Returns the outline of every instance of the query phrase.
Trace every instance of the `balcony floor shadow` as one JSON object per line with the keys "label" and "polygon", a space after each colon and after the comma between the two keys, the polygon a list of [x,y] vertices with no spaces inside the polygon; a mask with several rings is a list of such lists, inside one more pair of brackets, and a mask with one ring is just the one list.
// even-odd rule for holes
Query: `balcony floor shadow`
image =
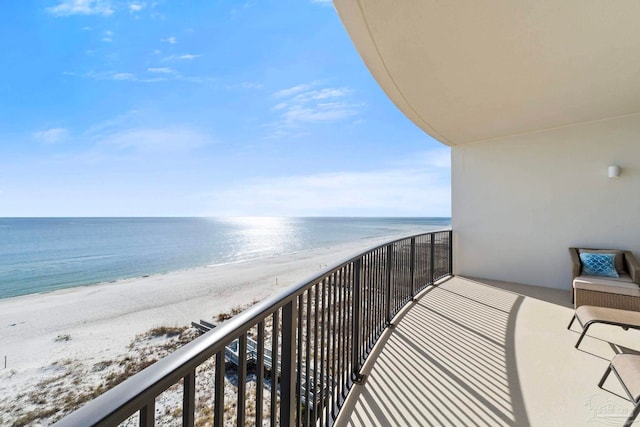
{"label": "balcony floor shadow", "polygon": [[598,388],[597,383],[615,352],[640,350],[640,331],[625,331],[616,327],[594,325],[578,351],[573,347],[579,335],[576,327],[570,331],[565,329],[574,311],[562,300],[562,291],[541,288],[529,293],[520,285],[455,277],[424,292],[394,319],[396,327],[387,329],[361,371],[367,376],[364,384],[354,386],[336,422],[338,426],[591,426],[621,425],[633,406],[621,397],[624,393],[615,380],[606,381],[604,391]]}

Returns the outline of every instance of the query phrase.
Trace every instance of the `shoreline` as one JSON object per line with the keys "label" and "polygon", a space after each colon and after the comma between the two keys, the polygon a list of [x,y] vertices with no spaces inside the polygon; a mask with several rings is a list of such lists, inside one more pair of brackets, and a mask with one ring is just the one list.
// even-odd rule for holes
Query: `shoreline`
{"label": "shoreline", "polygon": [[[380,244],[393,240],[394,235],[381,238],[371,238],[343,244],[282,255],[211,266],[205,266],[93,285],[86,285],[36,294],[24,295],[0,300],[0,401],[11,402],[20,392],[30,388],[37,390],[38,384],[55,374],[56,363],[74,361],[90,367],[124,354],[135,337],[157,327],[189,326],[191,321],[210,319],[235,307],[244,306],[279,294],[327,268]],[[8,368],[3,368],[6,355]]]}
{"label": "shoreline", "polygon": [[123,277],[101,281],[81,284],[71,286],[4,297],[0,297],[0,303],[5,301],[33,296],[41,296],[66,293],[68,291],[80,290],[85,288],[103,286],[114,285],[123,282],[134,281],[156,277],[171,274],[186,272],[207,268],[214,268],[231,265],[235,265],[273,258],[287,257],[314,251],[321,251],[325,249],[341,247],[347,245],[371,243],[362,247],[362,251],[366,250],[379,244],[399,238],[407,237],[404,233],[400,235],[391,235],[379,237],[366,237],[361,240],[335,244],[330,246],[309,249],[305,249],[281,254],[266,256],[216,263],[209,263],[201,265],[141,275]]}

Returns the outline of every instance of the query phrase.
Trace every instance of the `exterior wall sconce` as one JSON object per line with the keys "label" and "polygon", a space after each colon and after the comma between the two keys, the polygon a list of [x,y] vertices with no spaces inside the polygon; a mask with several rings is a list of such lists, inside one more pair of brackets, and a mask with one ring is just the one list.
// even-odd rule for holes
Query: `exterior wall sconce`
{"label": "exterior wall sconce", "polygon": [[612,165],[608,167],[608,177],[611,178],[617,178],[619,177],[621,173],[621,169],[620,166],[614,165]]}

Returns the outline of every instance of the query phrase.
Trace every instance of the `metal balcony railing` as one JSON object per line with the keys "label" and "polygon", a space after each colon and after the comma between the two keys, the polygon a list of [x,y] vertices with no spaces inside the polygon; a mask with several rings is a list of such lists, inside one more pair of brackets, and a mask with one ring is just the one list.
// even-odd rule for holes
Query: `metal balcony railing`
{"label": "metal balcony railing", "polygon": [[[80,426],[115,426],[125,421],[143,426],[155,426],[157,413],[156,402],[158,397],[170,388],[181,387],[182,426],[191,426],[202,423],[215,426],[234,425],[328,426],[332,425],[352,385],[360,379],[360,369],[378,339],[395,315],[420,291],[444,277],[452,274],[452,232],[447,230],[422,234],[397,240],[369,250],[321,273],[315,278],[250,308],[125,381],[56,423],[57,427]],[[238,339],[238,365],[232,381],[226,378],[225,347]],[[198,398],[196,384],[200,376],[213,375],[214,390],[209,399]],[[255,360],[249,367],[246,359],[248,336],[257,343]],[[267,355],[271,357],[267,366],[264,359]]]}

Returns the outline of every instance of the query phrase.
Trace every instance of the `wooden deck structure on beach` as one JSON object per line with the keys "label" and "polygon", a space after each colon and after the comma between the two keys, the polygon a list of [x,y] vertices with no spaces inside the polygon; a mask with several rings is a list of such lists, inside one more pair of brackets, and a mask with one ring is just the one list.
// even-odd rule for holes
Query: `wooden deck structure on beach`
{"label": "wooden deck structure on beach", "polygon": [[[236,339],[226,346],[225,351],[225,357],[226,361],[238,367],[240,359],[238,348],[240,340]],[[258,343],[253,339],[247,336],[246,361],[247,364],[257,364]],[[191,322],[192,326],[202,333],[205,333],[215,328],[217,326],[201,319],[199,322]],[[268,371],[272,371],[273,367],[273,355],[271,349],[264,348],[264,368]],[[301,365],[301,397],[304,402],[306,391],[304,386],[307,382],[306,380],[305,365]],[[281,357],[278,357],[277,370],[277,376],[279,377],[281,369]],[[324,392],[327,392],[326,384],[327,382],[325,377],[324,386]],[[310,395],[314,393],[310,390]],[[316,396],[317,401],[320,396]]]}

